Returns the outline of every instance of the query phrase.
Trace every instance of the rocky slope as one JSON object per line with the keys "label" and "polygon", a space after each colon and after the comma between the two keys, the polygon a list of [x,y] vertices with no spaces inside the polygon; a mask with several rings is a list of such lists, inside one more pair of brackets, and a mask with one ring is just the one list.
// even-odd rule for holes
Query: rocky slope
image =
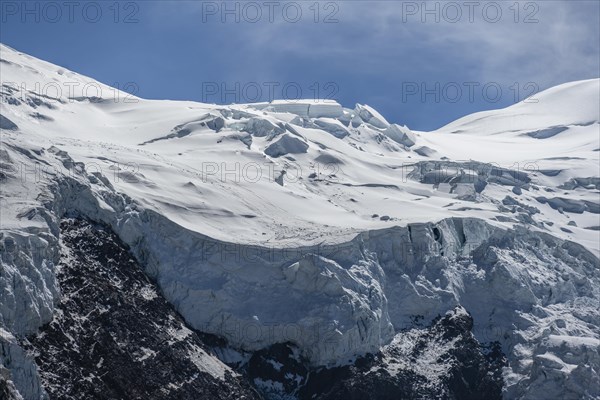
{"label": "rocky slope", "polygon": [[175,398],[254,399],[260,398],[241,377],[217,359],[202,341],[164,299],[159,290],[147,277],[141,268],[114,234],[105,228],[79,220],[68,220],[61,223],[61,257],[56,269],[61,295],[53,320],[24,342],[23,347],[34,356],[39,370],[42,385],[51,398],[74,399],[171,399]]}

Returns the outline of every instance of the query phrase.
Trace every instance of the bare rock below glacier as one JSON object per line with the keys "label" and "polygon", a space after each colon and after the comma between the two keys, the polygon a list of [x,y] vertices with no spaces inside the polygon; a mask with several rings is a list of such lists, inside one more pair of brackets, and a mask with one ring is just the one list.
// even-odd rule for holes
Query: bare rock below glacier
{"label": "bare rock below glacier", "polygon": [[[101,226],[80,220],[69,220],[62,223],[63,243],[62,256],[58,275],[62,294],[54,320],[22,344],[34,354],[44,388],[54,398],[100,399],[117,398],[174,399],[254,399],[259,397],[243,379],[214,356],[196,333],[191,330],[161,295],[160,289],[149,280],[123,244],[111,231]],[[39,396],[26,396],[31,400]]]}
{"label": "bare rock below glacier", "polygon": [[360,358],[351,364],[339,367],[319,369],[311,373],[306,384],[300,389],[300,399],[336,400],[382,400],[435,398],[448,400],[453,399],[484,399],[488,400],[501,399],[503,382],[502,369],[506,361],[497,344],[488,348],[481,345],[472,334],[473,318],[461,307],[457,307],[442,317],[438,317],[429,328],[414,328],[397,334],[393,341],[379,353]]}

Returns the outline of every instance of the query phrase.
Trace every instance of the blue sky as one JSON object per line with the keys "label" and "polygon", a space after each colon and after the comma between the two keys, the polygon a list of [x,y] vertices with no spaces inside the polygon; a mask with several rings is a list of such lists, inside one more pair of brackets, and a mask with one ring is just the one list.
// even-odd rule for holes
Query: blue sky
{"label": "blue sky", "polygon": [[435,129],[461,116],[482,110],[504,107],[538,90],[573,80],[596,78],[600,75],[600,1],[478,2],[439,2],[361,1],[308,1],[291,2],[242,1],[216,2],[185,1],[75,2],[71,9],[62,2],[0,2],[0,40],[9,46],[112,85],[134,82],[138,95],[145,98],[195,100],[222,103],[268,100],[271,94],[278,98],[332,97],[349,108],[359,103],[372,105],[389,120],[419,130]]}

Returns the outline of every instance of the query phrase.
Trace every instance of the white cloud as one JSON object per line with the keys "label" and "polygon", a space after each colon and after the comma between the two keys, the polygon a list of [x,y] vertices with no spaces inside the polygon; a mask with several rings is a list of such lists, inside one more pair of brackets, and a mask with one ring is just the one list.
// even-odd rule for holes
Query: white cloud
{"label": "white cloud", "polygon": [[[227,47],[223,52],[240,61],[244,74],[264,80],[293,69],[288,63],[292,59],[316,59],[331,71],[358,68],[367,76],[400,77],[438,76],[442,79],[498,82],[506,86],[518,81],[521,86],[529,81],[537,83],[540,89],[568,81],[599,76],[600,32],[600,4],[596,1],[519,1],[518,23],[514,21],[514,1],[500,2],[503,14],[499,22],[490,24],[483,16],[483,7],[491,2],[481,1],[475,9],[474,22],[469,22],[467,3],[463,1],[454,2],[461,6],[462,18],[456,23],[449,22],[442,17],[438,24],[430,13],[425,23],[421,22],[421,16],[404,13],[411,4],[422,7],[423,2],[367,1],[335,1],[340,8],[335,16],[340,22],[332,24],[313,23],[313,2],[300,2],[305,16],[297,23],[289,23],[281,16],[281,7],[275,14],[275,22],[269,23],[264,15],[259,23],[234,23],[230,15],[226,24],[218,22],[219,16],[211,16],[208,23],[202,23],[202,4],[198,2],[183,2],[160,17],[161,24],[174,24],[199,36],[196,40],[200,47],[204,41],[219,38]],[[524,23],[524,19],[533,12],[537,23]],[[321,2],[320,20],[326,15],[326,2]],[[181,23],[185,15],[195,23],[190,26]],[[429,2],[427,7],[432,8],[435,3]],[[449,2],[439,2],[441,8]],[[212,62],[232,62],[218,59]],[[223,79],[235,79],[234,75]]]}

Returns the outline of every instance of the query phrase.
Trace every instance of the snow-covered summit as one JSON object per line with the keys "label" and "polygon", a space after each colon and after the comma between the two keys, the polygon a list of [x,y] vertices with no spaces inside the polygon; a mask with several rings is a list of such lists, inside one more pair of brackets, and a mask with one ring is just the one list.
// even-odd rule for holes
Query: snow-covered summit
{"label": "snow-covered summit", "polygon": [[[465,132],[482,135],[518,132],[529,130],[539,130],[552,127],[587,126],[599,123],[600,98],[598,94],[600,90],[600,80],[596,79],[587,80],[565,83],[535,94],[520,102],[504,109],[476,113],[459,119],[439,129],[440,132],[460,133]],[[554,136],[549,134],[545,137]]]}

